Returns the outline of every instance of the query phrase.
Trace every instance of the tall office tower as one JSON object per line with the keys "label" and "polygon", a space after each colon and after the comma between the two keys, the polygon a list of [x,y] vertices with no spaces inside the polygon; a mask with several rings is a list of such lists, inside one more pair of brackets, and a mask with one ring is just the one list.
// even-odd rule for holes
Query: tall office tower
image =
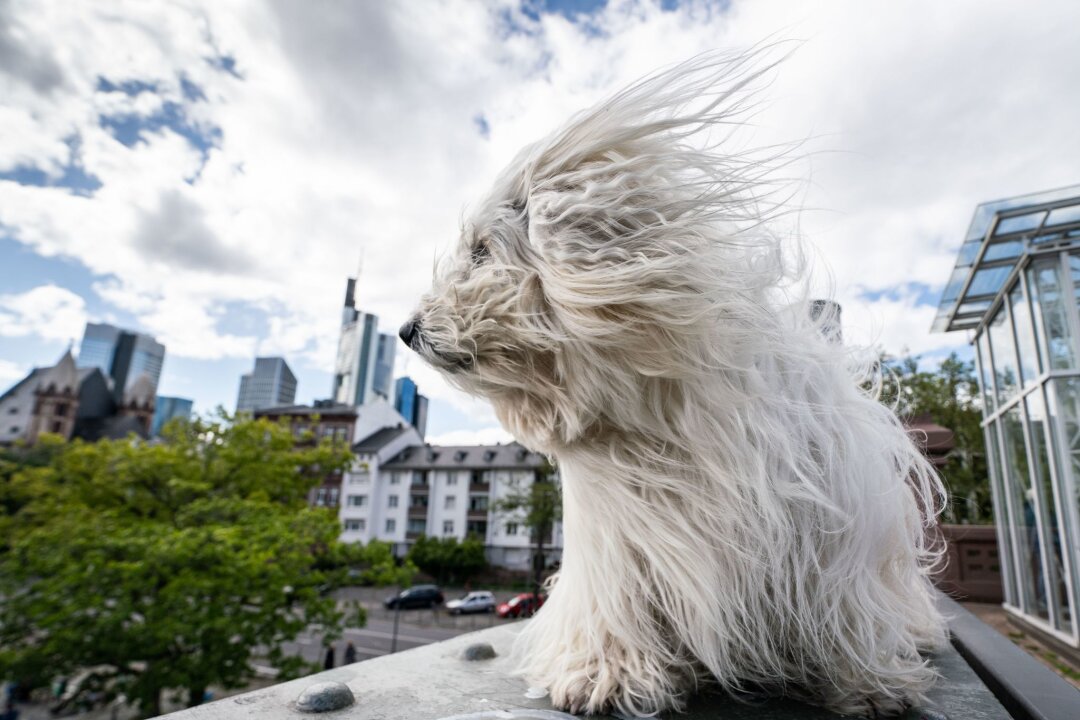
{"label": "tall office tower", "polygon": [[154,414],[151,426],[151,437],[159,436],[164,425],[174,418],[190,419],[193,407],[193,400],[184,398],[164,396],[158,395],[155,402]]}
{"label": "tall office tower", "polygon": [[143,375],[147,376],[155,393],[160,379],[166,348],[149,335],[124,330],[108,324],[87,323],[80,349],[78,363],[79,367],[99,367],[113,380],[113,396],[118,402],[122,402],[137,380]]}
{"label": "tall office tower", "polygon": [[395,353],[397,345],[400,341],[397,337],[387,334],[379,334],[378,341],[373,382],[373,389],[374,393],[388,400],[392,398],[393,384],[393,376]]}
{"label": "tall office tower", "polygon": [[237,412],[251,412],[266,408],[291,405],[295,402],[297,380],[284,359],[279,357],[256,358],[254,370],[241,376],[240,386],[237,404]]}
{"label": "tall office tower", "polygon": [[357,310],[355,302],[356,279],[349,278],[342,317],[342,322],[332,384],[331,398],[342,404],[360,406],[380,395],[388,399],[390,394],[395,346],[396,341],[392,335],[378,333],[378,320],[377,316]]}
{"label": "tall office tower", "polygon": [[394,409],[418,431],[422,438],[425,435],[428,403],[428,399],[424,396],[419,394],[415,382],[410,378],[406,376],[398,379],[395,384],[395,392]]}

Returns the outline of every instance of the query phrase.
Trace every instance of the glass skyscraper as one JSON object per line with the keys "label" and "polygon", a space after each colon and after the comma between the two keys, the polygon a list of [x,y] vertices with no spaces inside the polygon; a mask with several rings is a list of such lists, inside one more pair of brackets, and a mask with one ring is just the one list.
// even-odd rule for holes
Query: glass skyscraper
{"label": "glass skyscraper", "polygon": [[378,316],[357,310],[355,302],[356,280],[351,277],[348,281],[331,392],[331,397],[338,403],[360,406],[379,396],[390,399],[396,339],[393,335],[378,333]]}
{"label": "glass skyscraper", "polygon": [[295,402],[297,379],[283,358],[277,357],[256,358],[254,370],[241,376],[237,405],[237,412],[253,412],[260,409],[291,405]]}
{"label": "glass skyscraper", "polygon": [[419,394],[416,383],[410,378],[406,376],[398,379],[395,384],[394,409],[418,431],[422,438],[425,434],[427,414],[428,400],[425,396]]}
{"label": "glass skyscraper", "polygon": [[156,396],[155,407],[151,428],[151,437],[160,436],[161,430],[168,421],[174,418],[190,419],[193,408],[193,401],[185,398],[162,396]]}
{"label": "glass skyscraper", "polygon": [[935,331],[969,330],[977,359],[1006,609],[1035,628],[1075,648],[1080,648],[1077,614],[1080,591],[1080,308],[1080,186],[979,205],[946,288],[934,326]]}
{"label": "glass skyscraper", "polygon": [[159,383],[165,355],[165,346],[158,342],[150,335],[128,331],[108,324],[96,323],[87,323],[80,349],[77,363],[79,367],[98,367],[112,380],[114,398],[121,403],[126,393],[140,376],[145,375],[149,378],[155,391]]}

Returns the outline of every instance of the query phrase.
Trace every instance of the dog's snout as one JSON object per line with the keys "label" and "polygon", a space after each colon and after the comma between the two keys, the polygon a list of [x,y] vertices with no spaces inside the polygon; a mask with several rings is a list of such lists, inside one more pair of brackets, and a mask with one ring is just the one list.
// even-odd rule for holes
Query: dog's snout
{"label": "dog's snout", "polygon": [[411,348],[418,334],[419,328],[419,324],[415,318],[412,318],[404,323],[399,330],[399,336],[403,342],[405,344]]}

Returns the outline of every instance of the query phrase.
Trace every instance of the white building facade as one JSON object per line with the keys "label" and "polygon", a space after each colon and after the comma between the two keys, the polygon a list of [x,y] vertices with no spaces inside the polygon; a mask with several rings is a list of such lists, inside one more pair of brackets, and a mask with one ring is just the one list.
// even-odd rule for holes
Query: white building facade
{"label": "white building facade", "polygon": [[[388,427],[354,446],[357,462],[345,476],[340,514],[345,542],[367,542],[374,539],[393,543],[396,556],[405,555],[411,543],[422,536],[464,539],[471,534],[483,540],[489,562],[498,566],[527,571],[531,566],[534,541],[519,512],[499,513],[494,510],[496,502],[518,492],[526,491],[548,471],[545,458],[515,443],[506,445],[453,447],[422,445],[412,427],[406,435]],[[562,539],[561,526],[557,523],[550,536],[545,538],[545,563],[550,564],[561,557]]]}

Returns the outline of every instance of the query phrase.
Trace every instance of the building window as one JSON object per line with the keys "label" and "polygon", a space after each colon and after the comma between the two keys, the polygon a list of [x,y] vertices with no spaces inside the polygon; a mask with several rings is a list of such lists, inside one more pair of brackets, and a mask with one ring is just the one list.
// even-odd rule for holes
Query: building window
{"label": "building window", "polygon": [[456,485],[458,480],[457,473],[455,472],[449,472],[447,476],[447,485],[450,486]]}
{"label": "building window", "polygon": [[422,471],[414,471],[411,481],[411,485],[418,485],[420,486],[427,485],[427,476],[426,472]]}
{"label": "building window", "polygon": [[13,415],[18,413],[19,409],[17,406],[13,406],[11,407],[10,407],[8,412]]}
{"label": "building window", "polygon": [[388,498],[388,508],[394,508],[398,507],[398,503],[399,497],[398,495],[389,495]]}
{"label": "building window", "polygon": [[449,510],[455,508],[456,501],[456,497],[452,495],[445,496],[444,508]]}
{"label": "building window", "polygon": [[390,479],[389,484],[394,485],[400,484],[401,477],[401,473],[397,472],[392,472],[390,475]]}
{"label": "building window", "polygon": [[409,519],[407,526],[407,532],[410,534],[422,534],[426,532],[426,519]]}
{"label": "building window", "polygon": [[452,535],[454,532],[454,524],[452,520],[446,520],[443,524],[443,535]]}
{"label": "building window", "polygon": [[68,409],[68,405],[65,403],[60,403],[56,405],[55,416],[60,417],[65,417],[67,413]]}
{"label": "building window", "polygon": [[511,536],[516,536],[518,532],[518,525],[516,522],[506,523],[505,529],[506,535]]}
{"label": "building window", "polygon": [[58,420],[52,423],[52,432],[58,434],[62,433],[62,422]]}
{"label": "building window", "polygon": [[336,487],[330,488],[328,493],[327,504],[332,507],[337,507],[339,500],[339,496],[340,490]]}
{"label": "building window", "polygon": [[348,506],[355,507],[365,507],[367,504],[367,495],[349,495],[348,498]]}
{"label": "building window", "polygon": [[344,529],[347,531],[354,531],[352,532],[363,531],[366,529],[366,519],[346,519],[344,522]]}
{"label": "building window", "polygon": [[486,538],[487,530],[487,521],[469,521],[467,524],[467,535],[474,535],[482,539]]}
{"label": "building window", "polygon": [[396,519],[387,519],[385,523],[385,533],[392,534],[396,532]]}
{"label": "building window", "polygon": [[410,495],[410,508],[428,508],[428,495]]}
{"label": "building window", "polygon": [[485,495],[470,495],[469,502],[469,511],[474,512],[488,511],[488,497]]}
{"label": "building window", "polygon": [[315,504],[320,507],[326,505],[326,500],[327,488],[323,487],[319,487],[316,493],[316,499]]}

